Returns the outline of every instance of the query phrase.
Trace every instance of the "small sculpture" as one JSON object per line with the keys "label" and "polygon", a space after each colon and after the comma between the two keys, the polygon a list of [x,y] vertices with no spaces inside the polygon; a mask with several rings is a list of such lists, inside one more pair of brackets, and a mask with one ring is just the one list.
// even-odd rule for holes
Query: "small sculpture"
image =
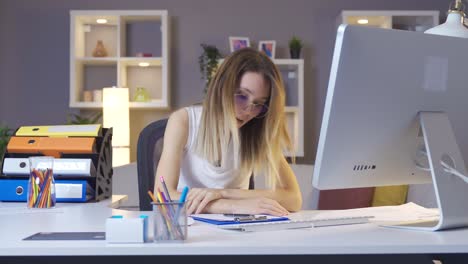
{"label": "small sculpture", "polygon": [[92,57],[105,57],[107,56],[107,52],[105,48],[102,40],[98,40],[95,48],[92,55],[94,56]]}

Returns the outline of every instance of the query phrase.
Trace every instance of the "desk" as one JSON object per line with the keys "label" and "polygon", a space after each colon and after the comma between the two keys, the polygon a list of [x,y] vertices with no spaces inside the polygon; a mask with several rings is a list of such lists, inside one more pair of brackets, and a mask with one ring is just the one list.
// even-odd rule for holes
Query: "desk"
{"label": "desk", "polygon": [[[365,254],[376,255],[384,254],[388,256],[392,254],[427,254],[468,253],[468,229],[452,230],[440,232],[430,232],[402,230],[379,227],[374,223],[354,225],[265,232],[245,233],[218,229],[212,226],[201,223],[196,223],[188,228],[188,240],[183,243],[176,243],[158,244],[154,243],[136,244],[108,244],[104,241],[23,241],[22,239],[38,232],[97,231],[104,231],[105,219],[113,214],[121,214],[127,216],[138,216],[141,212],[114,209],[109,205],[118,206],[118,199],[113,202],[109,200],[96,203],[76,204],[58,203],[57,206],[62,212],[50,213],[34,213],[17,215],[0,215],[0,263],[1,257],[36,256],[150,256],[175,255],[179,256],[208,255],[267,255],[298,256],[302,255],[321,256],[342,255],[347,257]],[[2,204],[6,206],[26,206],[23,204]],[[153,219],[150,217],[150,227]],[[379,260],[379,264],[386,263]]]}

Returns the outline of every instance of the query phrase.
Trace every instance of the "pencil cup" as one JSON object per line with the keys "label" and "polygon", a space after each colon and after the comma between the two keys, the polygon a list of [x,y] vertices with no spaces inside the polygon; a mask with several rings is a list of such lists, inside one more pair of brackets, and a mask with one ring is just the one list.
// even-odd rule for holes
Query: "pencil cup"
{"label": "pencil cup", "polygon": [[182,242],[187,239],[187,214],[186,207],[185,203],[179,202],[170,202],[166,203],[153,203],[154,223],[154,243],[169,242]]}
{"label": "pencil cup", "polygon": [[53,167],[54,157],[45,157],[42,156],[38,157],[29,157],[30,175],[28,183],[28,187],[27,204],[28,208],[51,208],[55,207],[56,202],[55,187],[55,183],[53,173]]}

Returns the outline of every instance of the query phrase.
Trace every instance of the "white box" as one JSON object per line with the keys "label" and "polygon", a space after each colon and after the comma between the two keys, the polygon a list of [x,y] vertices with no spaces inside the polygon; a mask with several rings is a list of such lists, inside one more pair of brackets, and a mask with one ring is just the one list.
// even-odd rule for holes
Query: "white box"
{"label": "white box", "polygon": [[143,243],[147,241],[148,235],[148,216],[142,215],[137,218],[124,218],[121,216],[112,216],[106,220],[106,241],[109,243]]}

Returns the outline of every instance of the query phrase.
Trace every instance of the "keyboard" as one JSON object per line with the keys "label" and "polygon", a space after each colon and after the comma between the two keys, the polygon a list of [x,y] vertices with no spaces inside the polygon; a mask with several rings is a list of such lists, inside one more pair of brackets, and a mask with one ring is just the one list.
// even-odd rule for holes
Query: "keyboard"
{"label": "keyboard", "polygon": [[370,218],[373,218],[373,216],[359,216],[355,217],[345,217],[335,218],[321,219],[299,220],[276,221],[270,222],[248,223],[221,225],[217,226],[222,229],[242,231],[246,232],[261,231],[270,231],[288,229],[309,228],[314,227],[318,227],[335,226],[342,225],[359,224],[368,223]]}

